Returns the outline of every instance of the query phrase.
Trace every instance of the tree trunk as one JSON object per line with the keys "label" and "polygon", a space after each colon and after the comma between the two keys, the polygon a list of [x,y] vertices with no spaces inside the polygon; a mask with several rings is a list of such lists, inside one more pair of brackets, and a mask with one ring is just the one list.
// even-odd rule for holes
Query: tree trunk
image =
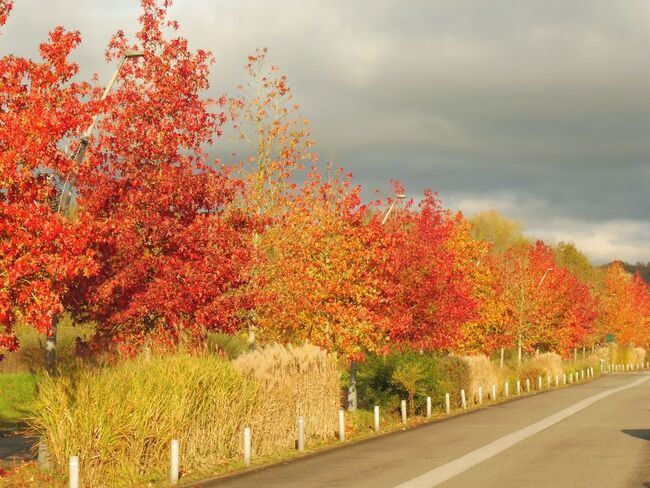
{"label": "tree trunk", "polygon": [[350,371],[348,391],[347,400],[347,409],[349,412],[353,412],[357,410],[357,399],[356,376],[358,362],[352,360],[350,367]]}
{"label": "tree trunk", "polygon": [[56,376],[57,372],[57,367],[56,338],[59,319],[59,314],[55,314],[53,317],[51,327],[48,333],[46,341],[46,367],[47,371],[50,376]]}
{"label": "tree trunk", "polygon": [[504,347],[501,347],[500,352],[500,369],[503,369],[504,365]]}
{"label": "tree trunk", "polygon": [[518,364],[521,364],[522,360],[522,339],[521,334],[518,334],[518,340],[517,338],[518,346],[517,344],[518,350]]}

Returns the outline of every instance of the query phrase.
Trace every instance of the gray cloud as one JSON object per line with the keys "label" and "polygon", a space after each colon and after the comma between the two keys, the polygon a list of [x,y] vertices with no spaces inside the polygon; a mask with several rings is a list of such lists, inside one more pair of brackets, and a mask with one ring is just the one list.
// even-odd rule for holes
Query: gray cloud
{"label": "gray cloud", "polygon": [[[269,46],[271,60],[287,74],[305,114],[311,119],[322,159],[332,158],[352,170],[367,188],[386,187],[388,178],[400,178],[414,196],[429,186],[440,193],[446,204],[469,213],[491,207],[522,220],[532,233],[549,240],[572,239],[599,263],[610,259],[649,260],[648,240],[650,197],[650,73],[644,55],[650,48],[650,4],[642,0],[623,2],[550,0],[539,2],[515,0],[492,2],[477,0],[400,2],[387,0],[349,2],[282,0],[178,0],[171,11],[194,47],[210,48],[218,59],[212,77],[213,93],[230,91],[243,80],[245,57],[257,47]],[[79,2],[68,0],[21,0],[0,41],[0,51],[31,54],[53,24],[81,30],[85,40],[76,57],[86,75],[95,71],[105,80],[112,68],[103,64],[103,48],[114,30],[135,31],[138,6],[135,0]],[[230,142],[223,140],[223,157],[230,153]]]}

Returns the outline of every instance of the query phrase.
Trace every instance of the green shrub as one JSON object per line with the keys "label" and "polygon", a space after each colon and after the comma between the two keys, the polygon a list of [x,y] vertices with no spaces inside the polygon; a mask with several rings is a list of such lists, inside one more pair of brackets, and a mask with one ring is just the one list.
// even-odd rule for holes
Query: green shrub
{"label": "green shrub", "polygon": [[[370,409],[374,405],[379,405],[390,410],[398,410],[401,400],[409,398],[409,388],[413,394],[413,408],[417,411],[423,411],[427,396],[431,396],[433,407],[444,408],[444,393],[449,393],[454,401],[460,402],[460,389],[470,390],[469,366],[459,357],[435,355],[430,353],[400,352],[385,356],[369,355],[365,361],[359,365],[359,371],[357,375],[357,383],[360,405]],[[405,385],[408,381],[403,377],[411,370],[416,373],[417,378],[410,381],[411,385]]]}

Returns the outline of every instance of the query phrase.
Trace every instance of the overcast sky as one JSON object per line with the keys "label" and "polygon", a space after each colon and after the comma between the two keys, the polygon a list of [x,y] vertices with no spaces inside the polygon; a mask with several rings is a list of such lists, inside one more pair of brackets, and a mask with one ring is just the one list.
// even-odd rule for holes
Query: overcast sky
{"label": "overcast sky", "polygon": [[[607,1],[445,0],[402,1],[278,0],[176,0],[170,15],[181,23],[181,35],[189,37],[192,47],[212,50],[217,60],[211,77],[213,95],[231,91],[244,80],[243,63],[256,47],[268,47],[270,60],[286,73],[304,115],[310,118],[321,160],[331,159],[353,171],[365,188],[388,190],[387,179],[398,178],[416,199],[427,186],[440,193],[445,206],[470,214],[490,208],[522,221],[530,235],[552,242],[571,240],[597,264],[620,258],[632,262],[650,260],[650,62],[650,4],[647,0]],[[103,50],[112,33],[122,27],[129,35],[137,29],[138,0],[18,0],[0,41],[0,52],[34,56],[38,45],[55,24],[82,31],[83,43],[74,56],[85,77],[95,72],[105,81],[115,67],[104,64]]]}

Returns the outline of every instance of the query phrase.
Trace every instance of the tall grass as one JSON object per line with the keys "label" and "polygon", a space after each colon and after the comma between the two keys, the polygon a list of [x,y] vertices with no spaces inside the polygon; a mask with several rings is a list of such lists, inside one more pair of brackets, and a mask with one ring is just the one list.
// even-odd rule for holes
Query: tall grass
{"label": "tall grass", "polygon": [[478,387],[482,387],[484,392],[487,392],[491,385],[496,384],[500,391],[502,384],[502,376],[497,366],[487,357],[483,355],[478,355],[474,356],[462,356],[461,358],[467,365],[469,369],[469,374],[470,380],[469,385],[469,399],[478,402]]}
{"label": "tall grass", "polygon": [[312,345],[304,345],[300,347],[276,345],[276,344],[240,356],[234,363],[235,368],[245,376],[254,380],[259,388],[258,400],[251,418],[251,426],[253,434],[252,450],[255,455],[263,455],[293,447],[296,436],[296,424],[299,414],[304,417],[306,438],[325,439],[334,435],[338,410],[340,406],[340,376],[335,357]]}
{"label": "tall grass", "polygon": [[54,470],[64,474],[69,455],[79,455],[82,486],[103,487],[141,486],[164,481],[168,477],[170,440],[179,438],[183,473],[212,472],[222,466],[240,462],[243,428],[252,427],[254,455],[272,454],[293,447],[297,414],[304,415],[307,433],[312,437],[333,437],[338,407],[338,372],[334,360],[315,347],[287,348],[279,346],[243,355],[236,364],[216,355],[193,356],[182,354],[138,358],[122,362],[111,368],[96,368],[67,377],[47,378],[40,384],[39,400],[29,423],[35,433],[43,436],[49,447]]}
{"label": "tall grass", "polygon": [[194,357],[176,355],[148,359],[140,358],[122,363],[115,367],[82,373],[73,378],[46,379],[41,383],[39,401],[34,415],[29,422],[33,430],[43,436],[49,447],[55,472],[64,472],[68,456],[80,456],[82,486],[133,486],[164,478],[167,472],[170,441],[174,438],[180,439],[183,467],[190,471],[230,461],[239,454],[239,432],[249,422],[255,405],[257,388],[253,381],[243,377],[226,361],[217,357]]}

